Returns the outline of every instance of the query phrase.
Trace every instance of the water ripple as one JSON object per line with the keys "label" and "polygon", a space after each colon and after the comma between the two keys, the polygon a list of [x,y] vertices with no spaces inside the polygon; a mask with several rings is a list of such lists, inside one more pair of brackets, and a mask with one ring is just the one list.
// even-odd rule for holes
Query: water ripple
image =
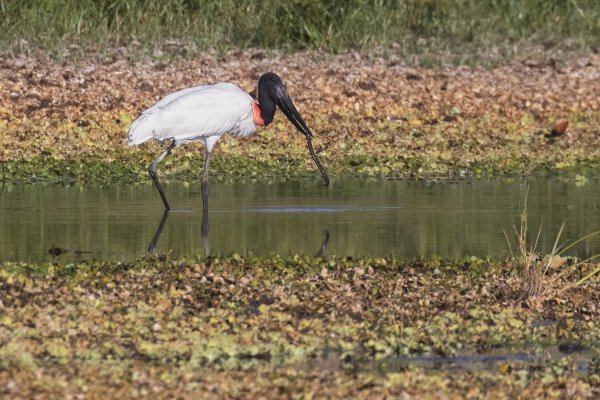
{"label": "water ripple", "polygon": [[402,208],[398,206],[325,206],[321,207],[277,207],[255,208],[250,208],[242,210],[244,212],[267,213],[325,213],[348,212],[358,212],[379,211],[383,211]]}

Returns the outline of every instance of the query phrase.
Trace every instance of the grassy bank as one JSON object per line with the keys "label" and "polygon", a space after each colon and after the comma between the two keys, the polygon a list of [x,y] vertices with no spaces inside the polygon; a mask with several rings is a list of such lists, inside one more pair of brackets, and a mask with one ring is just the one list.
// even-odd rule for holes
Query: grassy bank
{"label": "grassy bank", "polygon": [[322,2],[310,0],[297,0],[289,2],[246,0],[199,1],[195,0],[158,1],[112,0],[99,1],[89,0],[31,0],[20,2],[2,0],[0,4],[0,43],[16,52],[28,49],[26,42],[34,46],[54,50],[58,53],[74,44],[86,47],[113,45],[138,46],[146,49],[170,43],[176,46],[182,54],[199,50],[240,48],[323,49],[334,51],[350,48],[370,49],[374,46],[387,46],[397,43],[405,54],[434,50],[473,51],[478,48],[500,48],[511,53],[513,45],[569,46],[582,49],[598,47],[600,35],[600,3],[590,0],[576,1],[510,0],[506,1],[380,0],[372,2],[363,0]]}
{"label": "grassy bank", "polygon": [[377,259],[366,260],[293,258],[254,258],[172,259],[162,256],[129,263],[84,262],[77,264],[44,264],[4,263],[0,269],[1,306],[0,331],[0,392],[11,397],[62,396],[88,393],[93,397],[133,397],[150,393],[162,396],[193,396],[199,393],[221,398],[247,395],[249,390],[259,397],[329,396],[334,397],[412,394],[418,398],[464,396],[467,390],[471,397],[535,397],[541,393],[551,397],[594,397],[599,382],[597,361],[587,362],[585,372],[576,371],[576,358],[534,359],[529,366],[519,361],[505,361],[490,369],[481,368],[464,375],[394,363],[395,357],[444,356],[485,353],[498,348],[527,353],[538,347],[558,346],[568,354],[573,347],[597,357],[600,328],[597,320],[598,282],[592,279],[577,287],[571,285],[595,266],[575,266],[564,258],[546,271],[544,290],[534,297],[524,294],[521,266],[499,261],[472,259],[458,261]]}

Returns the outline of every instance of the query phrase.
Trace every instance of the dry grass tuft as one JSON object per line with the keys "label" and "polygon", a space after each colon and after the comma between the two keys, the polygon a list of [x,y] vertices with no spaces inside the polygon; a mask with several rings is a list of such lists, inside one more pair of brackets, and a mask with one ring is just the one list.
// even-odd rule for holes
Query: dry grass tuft
{"label": "dry grass tuft", "polygon": [[571,272],[584,265],[588,265],[594,259],[600,256],[596,255],[568,266],[568,260],[563,254],[577,244],[596,235],[600,232],[594,232],[568,244],[559,245],[561,236],[565,226],[564,221],[558,232],[551,252],[546,255],[539,254],[537,247],[542,229],[541,223],[534,242],[530,244],[528,240],[528,220],[527,205],[528,189],[527,187],[523,207],[520,216],[520,224],[518,229],[515,225],[514,230],[517,241],[517,254],[513,253],[508,235],[504,232],[509,247],[511,270],[517,270],[519,278],[517,288],[512,292],[517,301],[524,301],[530,304],[536,304],[553,294],[582,284],[600,272],[600,266],[592,267],[592,271],[576,282],[566,286],[563,283],[564,278]]}

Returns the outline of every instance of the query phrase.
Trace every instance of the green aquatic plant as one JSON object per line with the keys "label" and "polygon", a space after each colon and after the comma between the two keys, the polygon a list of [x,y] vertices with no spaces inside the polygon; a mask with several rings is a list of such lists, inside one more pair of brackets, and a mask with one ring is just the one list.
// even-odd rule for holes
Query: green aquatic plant
{"label": "green aquatic plant", "polygon": [[[597,378],[597,374],[584,375],[574,373],[575,358],[534,362],[530,367],[508,362],[498,371],[476,370],[467,374],[448,374],[444,369],[426,369],[414,363],[398,370],[389,367],[398,357],[449,357],[471,352],[479,353],[509,346],[529,350],[533,343],[581,342],[595,355],[600,328],[597,320],[578,310],[590,310],[597,305],[598,282],[561,294],[561,302],[547,302],[537,309],[525,313],[520,302],[506,302],[496,296],[498,286],[510,284],[514,277],[505,274],[504,262],[471,258],[453,261],[436,258],[401,260],[393,258],[351,259],[333,258],[326,260],[304,256],[263,258],[238,256],[205,258],[199,257],[175,258],[162,254],[126,263],[93,262],[32,264],[5,262],[0,265],[0,382],[7,382],[1,389],[10,397],[57,397],[84,392],[90,397],[114,398],[120,393],[142,393],[144,389],[169,397],[199,397],[198,393],[215,393],[215,397],[241,397],[249,391],[269,397],[283,397],[281,392],[272,392],[273,384],[305,390],[312,385],[347,388],[336,396],[318,390],[316,397],[349,397],[388,394],[393,398],[409,389],[414,395],[448,393],[455,397],[467,390],[499,391],[503,397],[515,397],[534,387],[538,390],[556,389],[557,396],[585,391]],[[549,268],[546,275],[548,280],[561,271]],[[538,322],[558,319],[562,322],[544,324]],[[388,367],[373,368],[381,362]],[[233,385],[239,392],[228,392]],[[441,388],[432,383],[442,381]]]}

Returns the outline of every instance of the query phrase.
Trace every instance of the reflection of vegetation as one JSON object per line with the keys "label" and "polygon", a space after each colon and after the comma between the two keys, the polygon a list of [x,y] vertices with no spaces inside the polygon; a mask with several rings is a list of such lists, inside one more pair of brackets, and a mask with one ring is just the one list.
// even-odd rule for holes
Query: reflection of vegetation
{"label": "reflection of vegetation", "polygon": [[[596,45],[600,32],[597,22],[600,18],[600,5],[593,1],[545,1],[541,0],[481,2],[476,0],[456,1],[435,0],[383,1],[329,1],[297,0],[289,2],[270,0],[231,0],[219,1],[179,0],[167,2],[156,0],[145,1],[125,0],[100,1],[90,0],[31,0],[22,2],[0,1],[0,41],[6,43],[22,38],[50,49],[65,46],[74,41],[96,45],[107,41],[123,44],[140,41],[145,45],[180,37],[183,42],[172,45],[180,52],[189,52],[195,48],[266,47],[301,49],[305,48],[338,50],[349,47],[371,48],[375,45],[399,43],[405,52],[425,52],[429,49],[459,49],[463,53],[468,46],[490,49],[496,45],[510,50],[513,43],[537,43],[549,46],[563,43],[567,37],[576,46]],[[23,44],[18,41],[12,45],[16,49]]]}
{"label": "reflection of vegetation", "polygon": [[[162,256],[125,264],[101,262],[62,264],[3,263],[0,272],[2,311],[0,318],[0,377],[19,393],[76,393],[85,389],[90,393],[107,393],[106,398],[114,398],[117,392],[133,393],[139,387],[180,395],[212,385],[216,393],[244,387],[264,393],[275,389],[271,378],[283,379],[281,391],[290,386],[288,379],[305,388],[313,379],[334,380],[343,393],[394,393],[408,377],[413,382],[428,381],[428,386],[418,385],[416,393],[462,393],[467,382],[472,390],[498,391],[507,395],[552,388],[559,396],[587,388],[598,377],[576,374],[574,358],[538,362],[530,369],[521,369],[522,362],[504,365],[496,372],[476,371],[465,376],[408,367],[408,371],[364,371],[363,366],[395,356],[455,354],[465,348],[481,351],[507,344],[555,343],[578,343],[592,353],[598,351],[599,322],[580,310],[592,310],[598,304],[598,282],[590,282],[536,309],[524,311],[520,302],[506,301],[501,292],[513,282],[501,262],[473,258],[451,262],[429,259],[403,261],[391,258],[365,260],[293,258],[192,258],[172,259]],[[339,366],[327,367],[327,374],[317,365],[322,356]],[[320,384],[314,390],[326,390]]]}

